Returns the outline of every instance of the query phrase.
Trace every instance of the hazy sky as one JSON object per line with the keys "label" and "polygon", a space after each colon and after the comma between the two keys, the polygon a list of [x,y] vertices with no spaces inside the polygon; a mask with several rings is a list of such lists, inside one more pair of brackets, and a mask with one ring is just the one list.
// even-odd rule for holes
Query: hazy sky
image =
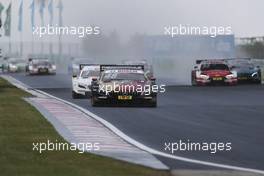
{"label": "hazy sky", "polygon": [[[120,33],[123,38],[127,38],[130,34],[136,33],[163,34],[163,26],[172,25],[185,24],[205,26],[231,26],[233,31],[236,36],[260,36],[264,35],[264,23],[263,19],[264,15],[264,0],[129,0],[63,0],[64,6],[63,16],[65,25],[87,25],[92,24],[100,26],[102,30],[108,32],[114,29]],[[30,18],[29,5],[32,0],[24,0],[24,23],[25,27],[23,33],[24,39],[29,39],[31,35],[30,30]],[[18,7],[21,0],[12,0],[13,4],[12,15],[12,31],[13,35],[12,40],[16,40],[19,35],[17,31],[18,15]],[[36,24],[39,24],[39,15],[38,8],[36,8]],[[45,21],[48,22],[48,10],[45,8]],[[6,6],[11,0],[0,0]],[[56,8],[55,13],[55,23],[57,23],[58,14]],[[5,17],[5,10],[2,15],[3,20]],[[56,6],[59,0],[54,0]]]}

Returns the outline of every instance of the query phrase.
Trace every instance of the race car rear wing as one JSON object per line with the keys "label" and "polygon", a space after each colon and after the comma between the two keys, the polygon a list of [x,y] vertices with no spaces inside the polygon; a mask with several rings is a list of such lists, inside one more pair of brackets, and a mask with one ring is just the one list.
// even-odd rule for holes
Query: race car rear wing
{"label": "race car rear wing", "polygon": [[98,64],[79,64],[79,70],[81,70],[86,66],[101,66]]}
{"label": "race car rear wing", "polygon": [[237,60],[249,60],[249,61],[253,59],[250,58],[227,58],[222,60],[224,60],[224,61]]}
{"label": "race car rear wing", "polygon": [[219,62],[224,61],[224,62],[231,59],[205,59],[203,60],[196,60],[196,63],[197,65],[201,63],[202,62],[206,62],[206,61],[210,62],[213,61],[211,62],[216,61],[221,61]]}
{"label": "race car rear wing", "polygon": [[103,70],[116,69],[124,69],[143,70],[144,72],[144,65],[100,65],[100,72],[105,71]]}
{"label": "race car rear wing", "polygon": [[221,59],[210,59],[196,60],[196,64],[199,64],[204,61],[222,61],[237,60],[251,60],[251,58],[225,58]]}
{"label": "race car rear wing", "polygon": [[30,62],[34,60],[51,60],[47,58],[28,58],[28,62]]}

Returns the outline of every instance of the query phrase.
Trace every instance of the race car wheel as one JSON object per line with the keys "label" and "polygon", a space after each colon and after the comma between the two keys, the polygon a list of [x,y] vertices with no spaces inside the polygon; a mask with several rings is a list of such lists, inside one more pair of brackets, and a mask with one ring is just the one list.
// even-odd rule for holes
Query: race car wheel
{"label": "race car wheel", "polygon": [[258,80],[257,82],[256,80],[256,84],[262,84],[262,80]]}
{"label": "race car wheel", "polygon": [[79,95],[73,91],[72,92],[72,98],[75,99],[79,98]]}
{"label": "race car wheel", "polygon": [[197,84],[195,79],[193,75],[192,74],[191,82],[192,86],[196,86]]}
{"label": "race car wheel", "polygon": [[157,101],[152,102],[150,103],[150,107],[157,107]]}
{"label": "race car wheel", "polygon": [[261,73],[259,74],[260,80],[259,78],[258,84],[262,84],[262,74]]}
{"label": "race car wheel", "polygon": [[91,92],[86,92],[85,95],[86,98],[91,98]]}
{"label": "race car wheel", "polygon": [[157,97],[154,97],[156,98],[152,98],[154,99],[149,102],[147,102],[144,104],[148,107],[157,107]]}
{"label": "race car wheel", "polygon": [[91,98],[91,105],[94,107],[96,107],[100,105],[99,101],[97,100],[96,99],[93,95]]}

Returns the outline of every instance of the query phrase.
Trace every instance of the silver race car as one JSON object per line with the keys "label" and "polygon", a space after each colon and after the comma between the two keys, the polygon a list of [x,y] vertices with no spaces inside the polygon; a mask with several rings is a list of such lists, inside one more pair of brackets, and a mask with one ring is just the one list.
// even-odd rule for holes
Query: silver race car
{"label": "silver race car", "polygon": [[48,74],[55,75],[56,73],[56,65],[53,63],[48,59],[29,59],[29,62],[27,68],[27,73],[28,71],[29,75],[33,75]]}

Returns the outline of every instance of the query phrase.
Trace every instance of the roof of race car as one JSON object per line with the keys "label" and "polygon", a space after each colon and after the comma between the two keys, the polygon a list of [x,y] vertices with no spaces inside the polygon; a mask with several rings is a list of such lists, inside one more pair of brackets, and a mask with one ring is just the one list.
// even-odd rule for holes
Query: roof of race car
{"label": "roof of race car", "polygon": [[26,62],[26,59],[22,58],[9,58],[8,60],[9,62],[16,61],[21,61]]}
{"label": "roof of race car", "polygon": [[43,62],[47,62],[51,63],[52,62],[48,59],[33,59],[32,62],[37,63]]}
{"label": "roof of race car", "polygon": [[202,60],[200,64],[227,64],[227,62],[223,60],[204,60],[203,62]]}
{"label": "roof of race car", "polygon": [[99,71],[100,70],[100,66],[98,65],[90,65],[88,66],[83,66],[82,71],[94,70],[98,70]]}

